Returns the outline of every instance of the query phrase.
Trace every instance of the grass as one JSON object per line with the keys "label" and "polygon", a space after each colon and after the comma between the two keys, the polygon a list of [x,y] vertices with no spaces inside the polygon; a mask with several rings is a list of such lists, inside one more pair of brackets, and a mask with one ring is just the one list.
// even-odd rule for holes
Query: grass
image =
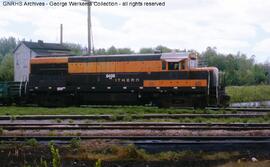
{"label": "grass", "polygon": [[26,144],[32,147],[37,147],[38,145],[38,141],[37,140],[33,138],[34,139],[30,139],[26,141]]}
{"label": "grass", "polygon": [[74,149],[76,149],[80,147],[80,141],[81,143],[80,139],[74,138],[70,141],[70,147]]}
{"label": "grass", "polygon": [[[218,111],[208,110],[179,109],[161,109],[154,107],[130,107],[98,108],[77,108],[73,107],[67,108],[51,108],[29,107],[16,107],[0,107],[0,115],[10,115],[14,121],[17,115],[86,115],[90,114],[94,115],[107,114],[112,114],[112,118],[108,120],[102,119],[88,120],[84,123],[101,122],[111,121],[124,122],[137,121],[141,122],[145,121],[150,122],[178,122],[189,123],[193,122],[198,123],[255,123],[270,123],[270,114],[265,116],[258,117],[252,118],[206,118],[200,117],[190,118],[172,119],[168,118],[156,119],[147,119],[143,117],[143,114],[165,113],[170,114],[187,114],[187,113],[191,114],[195,113],[200,114],[232,114],[236,111],[226,111],[222,110]],[[60,123],[64,120],[58,119],[52,121],[55,122]],[[132,114],[139,116],[136,119],[132,117]],[[55,135],[53,131],[49,133],[51,136]],[[73,120],[68,120],[69,123],[73,123]],[[124,117],[120,117],[120,115],[124,115]]]}
{"label": "grass", "polygon": [[266,116],[257,117],[251,118],[204,118],[200,117],[192,118],[171,119],[140,119],[134,120],[132,121],[143,122],[171,122],[188,123],[270,123],[270,116],[268,115]]}
{"label": "grass", "polygon": [[227,94],[231,97],[231,102],[246,102],[257,101],[261,101],[270,100],[270,85],[259,85],[255,86],[235,86],[227,87],[226,90]]}
{"label": "grass", "polygon": [[[125,119],[129,120],[131,114],[141,115],[146,114],[162,113],[173,114],[195,113],[217,113],[216,111],[206,110],[181,109],[162,109],[155,107],[145,107],[141,106],[127,107],[122,107],[100,108],[89,108],[76,107],[60,108],[53,108],[31,107],[18,107],[13,106],[9,107],[0,107],[0,115],[11,115],[12,118],[16,119],[15,115],[88,115],[95,114],[99,115],[106,114],[112,114],[117,121],[117,116],[122,115],[128,115]],[[55,120],[58,121],[62,121],[60,120]]]}

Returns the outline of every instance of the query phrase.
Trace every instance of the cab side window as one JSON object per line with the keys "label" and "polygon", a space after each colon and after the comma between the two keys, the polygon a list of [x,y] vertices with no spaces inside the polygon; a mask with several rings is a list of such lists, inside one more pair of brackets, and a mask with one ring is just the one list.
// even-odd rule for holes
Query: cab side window
{"label": "cab side window", "polygon": [[166,70],[166,62],[164,60],[162,63],[162,70]]}
{"label": "cab side window", "polygon": [[185,62],[183,61],[181,62],[180,63],[180,69],[183,70],[186,68]]}
{"label": "cab side window", "polygon": [[179,63],[177,62],[169,62],[168,65],[168,70],[179,70]]}

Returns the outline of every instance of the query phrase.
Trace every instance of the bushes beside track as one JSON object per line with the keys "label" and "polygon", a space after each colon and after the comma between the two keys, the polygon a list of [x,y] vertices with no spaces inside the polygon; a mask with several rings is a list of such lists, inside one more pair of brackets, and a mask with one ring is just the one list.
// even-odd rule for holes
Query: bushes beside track
{"label": "bushes beside track", "polygon": [[259,85],[255,86],[231,86],[226,88],[227,95],[228,94],[231,98],[231,102],[246,102],[257,101],[261,101],[270,100],[270,85]]}

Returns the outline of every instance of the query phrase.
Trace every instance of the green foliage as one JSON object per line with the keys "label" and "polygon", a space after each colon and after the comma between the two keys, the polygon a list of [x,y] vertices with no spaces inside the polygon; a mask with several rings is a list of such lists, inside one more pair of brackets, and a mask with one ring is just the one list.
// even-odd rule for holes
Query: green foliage
{"label": "green foliage", "polygon": [[107,49],[107,50],[103,48],[95,50],[95,55],[108,55],[123,54],[130,54],[135,53],[129,48],[116,48],[115,46],[111,46],[111,47]]}
{"label": "green foliage", "polygon": [[160,45],[156,47],[156,50],[159,50],[163,53],[171,52],[173,50],[165,46]]}
{"label": "green foliage", "polygon": [[95,50],[95,54],[98,55],[106,55],[107,54],[106,49],[102,48],[100,49]]}
{"label": "green foliage", "polygon": [[112,55],[119,53],[118,52],[116,48],[117,47],[112,46],[107,50],[107,54]]}
{"label": "green foliage", "polygon": [[49,148],[50,148],[55,145],[54,141],[50,141],[48,144]]}
{"label": "green foliage", "polygon": [[265,72],[265,76],[267,76],[267,84],[270,84],[270,62],[266,62],[263,66]]}
{"label": "green foliage", "polygon": [[80,147],[80,142],[82,141],[78,138],[73,138],[70,142],[70,147],[74,149],[76,149]]}
{"label": "green foliage", "polygon": [[228,87],[226,88],[226,92],[231,98],[231,102],[244,102],[255,101],[259,101],[270,100],[270,86],[268,85],[259,85],[257,86],[234,86]]}
{"label": "green foliage", "polygon": [[15,115],[11,115],[10,118],[11,121],[15,121],[17,119]]}
{"label": "green foliage", "polygon": [[[192,151],[188,150],[184,151],[170,151],[155,153],[146,152],[145,150],[136,148],[134,145],[123,146],[119,145],[107,145],[98,147],[86,149],[82,148],[76,155],[69,155],[68,158],[71,159],[78,159],[86,161],[96,161],[94,167],[101,167],[101,161],[105,161],[109,163],[125,161],[140,162],[154,162],[152,161],[159,162],[167,161],[196,160],[214,160],[216,161],[221,160],[225,160],[234,159],[232,158],[240,155],[240,152],[214,152]],[[107,150],[106,152],[102,152],[101,150]]]}
{"label": "green foliage", "polygon": [[84,50],[82,46],[79,44],[70,43],[67,43],[63,44],[65,47],[71,50],[71,53],[78,56],[83,54],[83,50]]}
{"label": "green foliage", "polygon": [[61,167],[61,161],[59,151],[57,148],[56,149],[54,145],[51,145],[50,148],[52,156],[52,161],[53,167]]}
{"label": "green foliage", "polygon": [[62,119],[58,118],[55,120],[57,123],[61,123],[62,121]]}
{"label": "green foliage", "polygon": [[44,161],[42,157],[40,160],[40,167],[48,167],[47,161],[45,159]]}
{"label": "green foliage", "polygon": [[13,79],[14,73],[14,69],[13,58],[12,54],[9,54],[5,56],[0,64],[0,80],[3,81],[12,81]]}
{"label": "green foliage", "polygon": [[8,54],[13,52],[13,51],[16,47],[17,43],[15,38],[14,37],[11,37],[7,38],[0,38],[0,57],[1,55],[4,56]]}
{"label": "green foliage", "polygon": [[226,55],[217,53],[215,48],[208,47],[204,53],[203,51],[201,59],[209,65],[207,66],[215,66],[221,71],[225,72],[225,84],[228,85],[252,85],[265,83],[269,82],[269,73],[267,73],[266,68],[267,66],[260,64],[255,64],[254,57],[248,58],[243,54],[238,53],[237,55],[230,54]]}
{"label": "green foliage", "polygon": [[0,81],[12,81],[13,79],[13,59],[13,55],[12,53],[13,51],[16,47],[17,43],[15,38],[11,37],[7,38],[0,38]]}
{"label": "green foliage", "polygon": [[102,165],[101,166],[101,161],[100,158],[97,162],[96,160],[95,167],[101,167]]}
{"label": "green foliage", "polygon": [[152,48],[141,48],[139,52],[139,53],[144,54],[150,53],[154,53],[154,49]]}
{"label": "green foliage", "polygon": [[123,121],[129,122],[133,120],[132,115],[128,114],[125,114],[123,118]]}
{"label": "green foliage", "polygon": [[26,144],[32,147],[37,147],[38,145],[38,141],[37,140],[33,138],[34,139],[30,139],[26,141]]}
{"label": "green foliage", "polygon": [[144,159],[145,151],[143,150],[136,149],[138,148],[134,145],[133,144],[129,144],[128,146],[121,149],[117,149],[117,153],[121,160],[122,159],[129,160],[133,160],[137,159],[138,161],[138,159],[142,160]]}

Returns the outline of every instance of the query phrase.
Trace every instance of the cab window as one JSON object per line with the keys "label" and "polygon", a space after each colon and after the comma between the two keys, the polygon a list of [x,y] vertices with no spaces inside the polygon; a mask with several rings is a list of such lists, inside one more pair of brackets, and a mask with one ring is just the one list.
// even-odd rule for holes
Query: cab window
{"label": "cab window", "polygon": [[186,66],[184,61],[183,61],[181,62],[180,63],[180,68],[181,70],[185,70]]}
{"label": "cab window", "polygon": [[168,70],[179,70],[179,62],[169,62],[168,65]]}
{"label": "cab window", "polygon": [[166,62],[164,60],[162,63],[162,70],[166,70]]}

